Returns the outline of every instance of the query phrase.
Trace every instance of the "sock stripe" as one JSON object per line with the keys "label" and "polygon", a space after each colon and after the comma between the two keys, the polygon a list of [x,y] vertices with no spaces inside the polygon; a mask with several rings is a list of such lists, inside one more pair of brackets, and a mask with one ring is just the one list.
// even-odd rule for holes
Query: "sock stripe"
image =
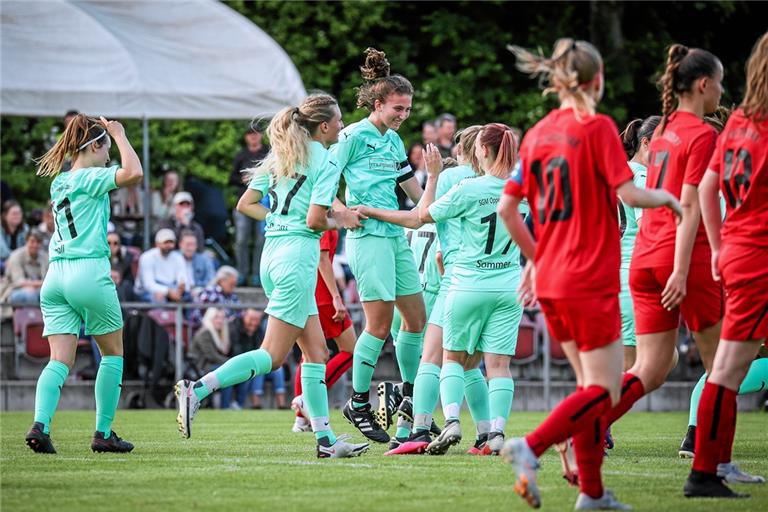
{"label": "sock stripe", "polygon": [[366,361],[361,361],[361,364],[368,366],[375,369],[375,365],[371,364]]}
{"label": "sock stripe", "polygon": [[634,384],[640,380],[637,376],[632,376],[623,386],[621,392],[623,396]]}
{"label": "sock stripe", "polygon": [[710,428],[710,440],[712,441],[716,440],[717,436],[718,426],[720,419],[722,403],[723,395],[725,388],[722,386],[718,385],[717,393],[714,406],[712,421]]}
{"label": "sock stripe", "polygon": [[[345,372],[349,369],[344,367],[348,361],[344,361],[344,363],[338,365],[330,376],[328,376],[327,380],[333,382],[337,381],[339,374]],[[344,352],[340,352],[339,354],[343,353],[348,354],[348,360],[352,360],[352,354]]]}
{"label": "sock stripe", "polygon": [[594,443],[599,446],[601,439],[602,435],[600,426],[601,422],[601,418],[599,417],[595,419],[594,426]]}
{"label": "sock stripe", "polygon": [[752,340],[757,329],[760,324],[761,323],[768,312],[768,303],[762,312],[759,316],[753,327],[750,331],[748,336],[747,337],[748,340]]}
{"label": "sock stripe", "polygon": [[597,405],[602,401],[609,397],[609,391],[604,392],[586,404],[573,415],[570,417],[570,421],[576,421],[593,407]]}

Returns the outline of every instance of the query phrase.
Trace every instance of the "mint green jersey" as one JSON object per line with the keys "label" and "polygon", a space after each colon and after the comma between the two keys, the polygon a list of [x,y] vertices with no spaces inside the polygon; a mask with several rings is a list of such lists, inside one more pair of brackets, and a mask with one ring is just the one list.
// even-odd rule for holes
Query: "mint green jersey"
{"label": "mint green jersey", "polygon": [[[621,268],[629,269],[636,237],[639,230],[639,222],[641,218],[643,210],[642,208],[633,208],[626,205],[619,198],[618,205],[619,221],[621,256]],[[633,180],[636,187],[641,188],[645,188],[646,184],[647,168],[643,165],[632,161],[628,162],[634,176]]]}
{"label": "mint green jersey", "polygon": [[[454,218],[445,221],[436,223],[436,227],[442,253],[443,261],[447,272],[449,273],[459,246],[459,241],[461,233],[461,220]],[[470,165],[462,165],[452,168],[446,169],[439,174],[438,182],[436,187],[435,200],[439,199],[455,185],[464,179],[476,176],[475,172]]]}
{"label": "mint green jersey", "polygon": [[[411,177],[413,173],[408,162],[404,145],[398,134],[390,128],[384,135],[366,118],[345,128],[340,133],[338,143],[331,147],[331,151],[345,179],[346,185],[346,206],[366,205],[370,207],[397,210],[398,206],[395,188],[397,184]],[[402,228],[393,224],[373,219],[364,220],[362,228],[348,231],[347,237],[357,238],[367,235],[390,237],[403,235]]]}
{"label": "mint green jersey", "polygon": [[438,235],[434,224],[428,223],[417,229],[406,228],[405,233],[416,264],[423,290],[428,292],[437,293],[440,287],[441,277],[436,260],[436,256],[440,245],[437,239]]}
{"label": "mint green jersey", "polygon": [[53,213],[56,229],[50,240],[49,253],[49,260],[110,257],[110,252],[107,240],[107,227],[110,215],[110,203],[109,192],[117,188],[115,180],[119,166],[115,165],[109,168],[99,167],[84,168],[61,172],[52,181],[50,189]]}
{"label": "mint green jersey", "polygon": [[309,159],[305,169],[297,169],[294,177],[277,180],[272,174],[258,174],[252,178],[249,188],[270,196],[270,212],[266,217],[266,237],[292,235],[297,235],[320,238],[322,232],[312,230],[307,227],[306,220],[308,211],[311,204],[330,207],[335,197],[338,187],[340,173],[328,150],[320,142],[312,141],[309,146]]}
{"label": "mint green jersey", "polygon": [[451,290],[490,291],[503,291],[516,290],[521,270],[519,247],[513,243],[507,230],[496,211],[506,180],[488,175],[464,179],[429,207],[430,216],[438,223],[454,218],[460,220],[461,226],[459,248],[454,261],[452,272]]}

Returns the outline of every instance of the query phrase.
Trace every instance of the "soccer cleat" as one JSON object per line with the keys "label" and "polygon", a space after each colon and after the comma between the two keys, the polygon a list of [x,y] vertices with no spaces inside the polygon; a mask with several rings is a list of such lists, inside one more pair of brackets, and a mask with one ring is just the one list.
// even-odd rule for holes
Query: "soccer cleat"
{"label": "soccer cleat", "polygon": [[311,424],[309,420],[302,416],[296,416],[294,424],[292,427],[292,432],[297,433],[312,432]]}
{"label": "soccer cleat", "polygon": [[449,420],[445,425],[440,435],[428,445],[426,452],[431,455],[444,455],[450,447],[459,443],[462,439],[462,435],[459,420]]}
{"label": "soccer cleat", "polygon": [[421,431],[416,433],[412,434],[410,438],[401,443],[396,447],[388,451],[383,455],[392,455],[423,454],[432,440],[428,431]]}
{"label": "soccer cleat", "polygon": [[346,442],[351,436],[344,434],[338,436],[334,444],[326,446],[323,440],[327,441],[327,438],[322,438],[317,445],[317,458],[346,458],[357,457],[369,450],[369,443],[360,443],[358,444]]}
{"label": "soccer cleat", "polygon": [[96,431],[92,440],[91,447],[93,452],[103,453],[107,452],[122,453],[130,453],[134,448],[133,444],[120,438],[114,431],[111,431],[110,436],[105,439],[103,432]]}
{"label": "soccer cleat", "polygon": [[402,399],[397,409],[396,413],[398,417],[398,421],[402,419],[407,422],[414,423],[413,410],[413,405],[411,397],[406,396],[402,398]]}
{"label": "soccer cleat", "polygon": [[342,411],[345,418],[367,438],[378,443],[385,443],[389,442],[390,438],[386,431],[380,428],[374,418],[370,404],[366,404],[362,409],[357,409],[352,406],[352,402],[350,399],[345,405]]}
{"label": "soccer cleat", "polygon": [[483,450],[489,434],[485,433],[484,434],[480,434],[478,438],[476,438],[475,443],[466,453],[472,455],[483,455]]}
{"label": "soccer cleat", "polygon": [[737,464],[732,462],[728,463],[720,463],[717,467],[717,476],[723,479],[727,483],[732,484],[736,483],[747,484],[758,484],[765,483],[765,478],[761,476],[749,474],[741,470]]}
{"label": "soccer cleat", "polygon": [[430,428],[430,433],[435,434],[433,435],[438,436],[441,434],[442,428],[438,427],[434,420],[433,419]]}
{"label": "soccer cleat", "polygon": [[395,437],[391,437],[389,442],[388,449],[390,451],[394,450],[400,446],[403,443],[408,441],[408,437],[400,437],[402,438]]}
{"label": "soccer cleat", "polygon": [[575,457],[575,453],[573,447],[572,439],[570,438],[564,442],[556,444],[555,447],[559,454],[561,459],[561,464],[563,472],[563,477],[571,486],[578,486],[578,469]]}
{"label": "soccer cleat", "polygon": [[388,430],[393,422],[393,418],[403,399],[400,389],[392,382],[384,381],[378,385],[377,390],[379,401],[379,406],[375,414],[375,419],[382,430]]}
{"label": "soccer cleat", "polygon": [[683,489],[685,497],[733,498],[746,498],[750,495],[733,492],[724,482],[723,479],[715,474],[707,474],[692,470],[687,479]]}
{"label": "soccer cleat", "polygon": [[614,448],[615,444],[612,435],[610,426],[606,428],[604,439],[604,445],[606,449],[611,450]]}
{"label": "soccer cleat", "polygon": [[541,505],[541,499],[537,484],[537,472],[540,467],[539,461],[523,438],[514,438],[505,442],[501,455],[506,462],[512,465],[516,476],[516,480],[514,486],[514,491],[519,495],[533,508],[539,508]]}
{"label": "soccer cleat", "polygon": [[44,425],[39,422],[34,422],[32,426],[26,434],[25,439],[27,446],[35,452],[38,453],[55,454],[57,453],[48,434],[44,433]]}
{"label": "soccer cleat", "polygon": [[302,395],[296,395],[291,402],[290,408],[295,412],[296,412],[297,416],[300,416],[308,420],[310,416]]}
{"label": "soccer cleat", "polygon": [[504,444],[505,438],[504,434],[500,432],[490,432],[487,437],[487,441],[482,451],[482,455],[499,455],[502,449]]}
{"label": "soccer cleat", "polygon": [[586,494],[582,493],[579,493],[574,509],[575,510],[632,510],[631,506],[619,502],[611,491],[606,489],[601,498],[592,498]]}
{"label": "soccer cleat", "polygon": [[194,392],[193,389],[195,383],[189,380],[179,380],[175,386],[175,392],[178,408],[177,422],[181,433],[184,438],[191,438],[191,425],[194,418],[199,409],[201,403]]}
{"label": "soccer cleat", "polygon": [[696,430],[696,426],[689,426],[686,434],[679,449],[678,454],[680,458],[694,458],[695,442]]}

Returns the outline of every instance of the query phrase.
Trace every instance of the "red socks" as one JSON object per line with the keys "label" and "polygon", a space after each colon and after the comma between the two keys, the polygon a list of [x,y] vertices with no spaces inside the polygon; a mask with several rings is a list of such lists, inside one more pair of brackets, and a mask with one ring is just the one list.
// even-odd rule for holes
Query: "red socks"
{"label": "red socks", "polygon": [[[339,379],[343,374],[351,368],[353,357],[352,353],[340,351],[326,363],[326,376],[325,380],[327,389],[330,389]],[[300,359],[297,369],[294,382],[294,396],[302,395],[301,374],[301,365],[304,359]],[[301,412],[297,412],[296,416],[301,416]]]}
{"label": "red socks", "polygon": [[632,408],[633,405],[645,395],[644,387],[640,379],[632,374],[625,372],[623,379],[621,393],[619,403],[611,409],[606,415],[606,419],[607,423],[606,427],[612,424]]}
{"label": "red socks", "polygon": [[539,427],[525,438],[527,443],[534,453],[538,457],[551,446],[567,439],[594,425],[595,421],[610,408],[610,399],[608,391],[604,387],[590,386],[585,389],[576,391],[567,397],[556,407]]}
{"label": "red socks", "polygon": [[[706,381],[701,397],[698,412],[698,425],[696,434],[695,455],[692,468],[697,471],[710,474],[716,474],[718,462],[730,462],[730,455],[735,432],[736,416],[736,398],[737,392],[716,384]],[[727,456],[727,460],[722,458]]]}
{"label": "red socks", "polygon": [[604,492],[601,475],[601,468],[604,456],[604,441],[606,426],[605,415],[594,419],[593,424],[572,437],[578,471],[580,491],[595,499],[602,497]]}

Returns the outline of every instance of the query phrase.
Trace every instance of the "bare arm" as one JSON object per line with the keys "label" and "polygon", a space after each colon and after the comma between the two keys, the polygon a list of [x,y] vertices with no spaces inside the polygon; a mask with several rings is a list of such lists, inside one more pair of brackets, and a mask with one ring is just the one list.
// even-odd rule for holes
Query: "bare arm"
{"label": "bare arm", "polygon": [[436,189],[438,178],[443,166],[441,157],[438,149],[433,144],[429,144],[424,152],[424,156],[427,167],[428,176],[425,188],[417,207],[418,208],[419,220],[423,223],[430,223],[435,222],[428,209],[435,201]]}
{"label": "bare arm", "polygon": [[415,208],[406,211],[402,210],[393,210],[361,206],[352,208],[365,216],[393,224],[399,225],[407,228],[418,229],[425,223],[419,220],[419,209]]}
{"label": "bare arm", "polygon": [[336,223],[333,219],[328,217],[328,208],[321,205],[311,204],[308,210],[306,221],[307,226],[314,231],[323,231],[336,228]]}
{"label": "bare arm", "polygon": [[634,208],[649,208],[666,207],[671,209],[679,221],[682,215],[682,211],[679,203],[675,197],[664,189],[650,189],[638,188],[632,181],[628,181],[617,188],[617,192],[623,202],[628,206]]}
{"label": "bare arm", "polygon": [[438,251],[436,254],[436,262],[439,273],[442,276],[445,272],[444,261],[442,256],[442,252]]}
{"label": "bare arm", "polygon": [[709,169],[705,174],[698,188],[698,198],[700,203],[702,220],[705,226],[710,246],[713,252],[719,252],[721,243],[722,214],[718,192],[719,186],[719,175]]}
{"label": "bare arm", "polygon": [[699,208],[697,187],[689,184],[683,184],[680,203],[683,211],[682,221],[677,226],[675,241],[674,266],[671,274],[661,295],[662,306],[670,310],[678,306],[684,299],[687,293],[687,278],[697,230],[701,217],[701,212]]}
{"label": "bare arm", "polygon": [[330,216],[333,218],[337,226],[346,229],[356,229],[362,227],[361,220],[365,220],[367,218],[359,212],[351,210],[336,197],[332,203]]}
{"label": "bare arm", "polygon": [[263,196],[261,192],[250,188],[247,188],[237,203],[236,210],[241,213],[256,220],[261,221],[265,220],[266,216],[269,211],[264,205],[260,204],[260,202]]}
{"label": "bare arm", "polygon": [[422,188],[415,176],[414,176],[404,181],[399,183],[399,185],[406,194],[414,203],[418,203],[422,196],[423,192]]}
{"label": "bare arm", "polygon": [[114,140],[118,148],[121,162],[121,167],[117,172],[115,178],[115,182],[118,187],[129,187],[141,183],[143,176],[143,171],[141,163],[138,156],[128,140],[123,127],[118,121],[109,121],[101,116],[100,121],[109,134]]}

